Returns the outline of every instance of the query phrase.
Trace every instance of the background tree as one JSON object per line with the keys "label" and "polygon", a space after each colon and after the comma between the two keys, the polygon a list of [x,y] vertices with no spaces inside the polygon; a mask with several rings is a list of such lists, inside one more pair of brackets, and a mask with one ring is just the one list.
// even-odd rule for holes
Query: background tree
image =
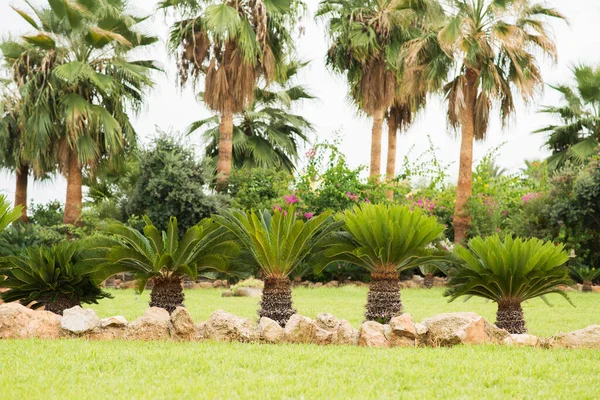
{"label": "background tree", "polygon": [[150,61],[131,61],[130,52],[158,41],[155,36],[145,34],[139,26],[148,17],[137,17],[127,13],[127,2],[120,0],[104,0],[100,1],[78,0],[64,2],[48,0],[49,7],[32,7],[35,16],[16,10],[37,31],[35,35],[24,35],[21,40],[5,43],[3,50],[6,61],[12,68],[14,79],[33,110],[27,113],[26,131],[37,150],[50,147],[56,149],[59,167],[67,178],[67,191],[64,222],[68,224],[78,223],[82,205],[82,169],[95,167],[103,157],[118,155],[125,148],[135,144],[136,137],[127,112],[141,108],[144,89],[151,85],[150,72],[154,67]]}
{"label": "background tree", "polygon": [[575,80],[575,86],[564,85],[550,86],[562,95],[564,104],[560,106],[546,106],[542,108],[541,112],[554,115],[562,121],[562,125],[552,125],[539,129],[534,133],[545,133],[549,135],[546,145],[553,153],[547,160],[548,168],[552,170],[559,168],[568,160],[576,163],[580,163],[591,156],[598,153],[598,146],[600,142],[600,67],[595,67],[580,65],[572,69]]}
{"label": "background tree", "polygon": [[179,79],[182,86],[191,78],[194,82],[203,74],[205,85],[202,98],[208,108],[220,114],[219,140],[219,151],[217,167],[217,188],[224,188],[232,168],[233,134],[233,116],[252,104],[257,81],[261,78],[268,84],[278,77],[280,66],[285,64],[286,57],[294,51],[294,45],[291,34],[305,4],[297,0],[272,1],[252,0],[234,2],[214,0],[165,0],[158,3],[161,9],[174,9],[184,18],[172,26],[169,42],[171,50],[178,57]]}

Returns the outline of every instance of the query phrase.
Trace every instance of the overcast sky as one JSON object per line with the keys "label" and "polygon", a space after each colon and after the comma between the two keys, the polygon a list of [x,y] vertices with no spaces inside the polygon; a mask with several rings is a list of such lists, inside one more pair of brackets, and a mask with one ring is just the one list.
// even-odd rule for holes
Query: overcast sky
{"label": "overcast sky", "polygon": [[[313,17],[319,0],[307,0],[310,14],[301,22],[305,29],[305,34],[296,40],[300,58],[311,62],[299,78],[318,99],[296,110],[316,125],[316,134],[312,142],[333,137],[336,131],[341,133],[342,149],[352,166],[367,165],[369,161],[371,124],[368,118],[358,116],[347,98],[347,86],[344,78],[328,71],[324,63],[324,55],[328,46],[323,22],[315,23]],[[149,57],[158,60],[165,66],[167,73],[156,77],[157,84],[150,94],[143,112],[134,118],[134,124],[144,143],[152,136],[158,127],[163,130],[183,131],[190,122],[211,115],[198,101],[191,90],[180,91],[175,84],[175,63],[167,54],[164,42],[167,36],[168,26],[161,13],[151,21],[162,41],[151,49]],[[553,22],[553,32],[557,42],[559,62],[554,66],[547,60],[540,60],[544,80],[551,85],[570,80],[570,67],[579,62],[596,63],[600,60],[600,37],[596,24],[600,17],[600,0],[555,0],[548,2],[568,16],[570,25],[560,22]],[[551,88],[547,88],[529,105],[517,103],[517,111],[506,129],[502,129],[496,112],[491,122],[487,141],[475,145],[475,160],[479,159],[492,148],[504,142],[498,161],[501,166],[513,172],[522,167],[526,159],[544,158],[549,154],[542,148],[544,137],[530,132],[555,121],[536,112],[542,104],[556,104],[560,98]],[[454,180],[458,171],[459,141],[447,132],[443,99],[434,97],[409,131],[398,139],[398,161],[412,148],[411,159],[428,149],[428,134],[438,148],[438,156],[445,164],[451,164],[449,172]],[[10,7],[28,8],[23,0],[0,0],[0,35],[4,38],[30,32],[30,27]],[[41,203],[56,199],[64,202],[66,182],[61,176],[50,182],[30,183],[30,202]],[[0,173],[0,192],[8,195],[11,199],[14,195],[14,177],[7,171]],[[151,12],[158,0],[132,0],[136,7]],[[381,170],[385,171],[386,143],[384,139]],[[201,153],[201,142],[196,137],[191,139]],[[46,3],[44,0],[34,0],[34,4]]]}

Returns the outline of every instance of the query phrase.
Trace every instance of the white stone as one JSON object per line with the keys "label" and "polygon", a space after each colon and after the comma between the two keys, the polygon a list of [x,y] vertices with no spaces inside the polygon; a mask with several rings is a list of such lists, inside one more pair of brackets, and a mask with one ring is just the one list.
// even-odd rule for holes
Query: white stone
{"label": "white stone", "polygon": [[100,324],[100,320],[93,309],[88,308],[84,309],[79,306],[73,307],[63,311],[63,316],[61,322],[61,328],[75,334],[81,334],[92,330]]}

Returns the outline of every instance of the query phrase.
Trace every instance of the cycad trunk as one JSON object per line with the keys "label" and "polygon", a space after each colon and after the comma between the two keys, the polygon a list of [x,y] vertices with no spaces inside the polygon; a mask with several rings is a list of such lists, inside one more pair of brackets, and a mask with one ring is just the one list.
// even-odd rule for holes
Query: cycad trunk
{"label": "cycad trunk", "polygon": [[367,296],[366,315],[365,313],[366,320],[375,321],[382,323],[387,323],[395,316],[402,314],[402,304],[400,299],[399,276],[397,271],[373,272],[371,275],[372,280],[369,285],[369,291]]}
{"label": "cycad trunk", "polygon": [[177,276],[178,277],[169,276],[171,277],[162,276],[153,279],[153,285],[150,296],[151,300],[149,304],[152,307],[158,307],[167,310],[170,314],[178,307],[183,307],[184,296],[181,277]]}
{"label": "cycad trunk", "polygon": [[424,277],[424,287],[428,289],[430,289],[433,287],[434,283],[434,277],[433,273],[426,273]]}
{"label": "cycad trunk", "polygon": [[527,332],[527,331],[522,309],[521,302],[509,299],[501,301],[498,304],[496,326],[507,331],[512,334],[522,334]]}
{"label": "cycad trunk", "polygon": [[269,318],[277,322],[280,326],[284,327],[291,316],[297,312],[293,307],[292,301],[291,280],[287,277],[265,277],[264,286],[261,303],[261,308],[259,312],[259,316]]}
{"label": "cycad trunk", "polygon": [[377,179],[381,176],[381,150],[382,128],[384,114],[384,110],[378,110],[373,113],[372,137],[371,148],[370,171],[370,177],[374,177]]}
{"label": "cycad trunk", "polygon": [[582,292],[592,292],[593,290],[593,285],[591,281],[584,281],[582,287]]}
{"label": "cycad trunk", "polygon": [[[389,184],[395,177],[396,157],[397,136],[398,126],[397,118],[395,113],[390,113],[388,120],[388,150],[387,155],[386,174],[386,178]],[[387,194],[388,200],[392,201],[394,198],[394,194],[393,190],[388,190]]]}
{"label": "cycad trunk", "polygon": [[15,202],[15,206],[22,206],[22,214],[20,220],[25,223],[28,221],[27,212],[27,190],[28,182],[29,166],[25,164],[16,169],[16,179]]}
{"label": "cycad trunk", "polygon": [[62,316],[64,310],[77,306],[81,306],[81,304],[77,299],[64,296],[61,295],[56,298],[54,302],[50,303],[45,303],[44,306],[46,311],[49,311]]}
{"label": "cycad trunk", "polygon": [[81,225],[80,214],[81,216],[82,202],[82,169],[75,152],[72,148],[69,152],[69,155],[67,177],[67,188],[65,209],[63,222],[66,224]]}
{"label": "cycad trunk", "polygon": [[221,119],[219,131],[219,149],[217,171],[217,189],[219,192],[226,190],[229,177],[231,173],[232,165],[232,151],[233,145],[232,141],[233,135],[233,114],[230,107],[226,106],[226,109],[221,114]]}
{"label": "cycad trunk", "polygon": [[471,70],[467,70],[467,84],[465,96],[465,106],[461,118],[461,144],[459,170],[456,201],[453,220],[454,234],[454,239],[455,243],[461,243],[466,239],[468,230],[471,224],[471,217],[468,208],[468,202],[472,192],[472,173],[473,151],[473,143],[475,135],[475,112],[477,93],[477,77],[475,72]]}

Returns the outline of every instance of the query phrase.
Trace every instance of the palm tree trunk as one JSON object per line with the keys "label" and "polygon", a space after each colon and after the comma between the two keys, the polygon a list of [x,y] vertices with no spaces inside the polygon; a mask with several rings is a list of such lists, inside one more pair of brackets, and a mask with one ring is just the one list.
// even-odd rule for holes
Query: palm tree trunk
{"label": "palm tree trunk", "polygon": [[379,110],[373,113],[372,137],[371,148],[370,171],[370,177],[374,177],[379,178],[381,174],[381,150],[382,128],[384,113],[385,110]]}
{"label": "palm tree trunk", "polygon": [[467,86],[465,96],[465,106],[462,113],[461,122],[462,129],[461,136],[461,144],[459,170],[456,201],[453,220],[454,234],[454,243],[461,243],[466,239],[468,230],[471,224],[471,217],[468,208],[468,202],[472,192],[472,174],[473,152],[473,144],[475,132],[475,111],[477,92],[477,77],[475,71],[467,70]]}
{"label": "palm tree trunk", "polygon": [[432,273],[426,273],[424,277],[424,287],[428,289],[431,289],[434,285],[434,274]]}
{"label": "palm tree trunk", "polygon": [[[395,178],[396,158],[397,134],[398,129],[398,125],[397,118],[395,113],[390,113],[388,120],[388,149],[387,156],[386,173],[386,177],[388,184]],[[393,201],[394,197],[394,190],[388,190],[387,194],[388,200]]]}
{"label": "palm tree trunk", "polygon": [[69,153],[67,180],[67,188],[66,201],[63,221],[65,224],[80,225],[82,224],[80,218],[82,206],[82,170],[74,150],[70,148]]}
{"label": "palm tree trunk", "polygon": [[522,334],[527,332],[521,304],[519,301],[511,300],[503,300],[498,303],[496,326],[507,331],[512,334]]}
{"label": "palm tree trunk", "polygon": [[183,303],[185,296],[183,292],[182,281],[181,277],[177,276],[176,277],[170,276],[162,276],[153,279],[153,285],[150,296],[151,300],[149,304],[152,307],[158,307],[167,310],[170,314],[178,307],[183,307]]}
{"label": "palm tree trunk", "polygon": [[582,292],[592,292],[593,290],[593,285],[591,281],[584,281],[582,287]]}
{"label": "palm tree trunk", "polygon": [[265,278],[260,310],[258,316],[270,318],[276,322],[284,328],[290,317],[297,312],[293,307],[292,301],[291,280],[287,277],[275,277],[271,276]]}
{"label": "palm tree trunk", "polygon": [[52,303],[45,303],[44,306],[45,310],[59,315],[63,315],[63,311],[70,308],[77,306],[82,306],[78,299],[68,297],[63,295],[59,295]]}
{"label": "palm tree trunk", "polygon": [[367,297],[366,313],[365,316],[367,320],[383,323],[388,323],[395,316],[402,314],[402,304],[400,299],[399,274],[397,271],[387,272],[376,272],[371,273],[372,280],[369,285],[369,291]]}
{"label": "palm tree trunk", "polygon": [[221,114],[221,119],[219,131],[220,135],[219,140],[219,148],[217,172],[217,185],[216,187],[219,192],[224,191],[227,187],[227,182],[231,173],[232,165],[232,151],[233,143],[232,145],[233,129],[233,114],[230,107],[226,105],[225,109]]}
{"label": "palm tree trunk", "polygon": [[27,192],[29,169],[29,165],[25,164],[16,169],[16,179],[15,202],[15,206],[22,206],[22,214],[20,218],[20,222],[26,223],[28,222],[27,211]]}

